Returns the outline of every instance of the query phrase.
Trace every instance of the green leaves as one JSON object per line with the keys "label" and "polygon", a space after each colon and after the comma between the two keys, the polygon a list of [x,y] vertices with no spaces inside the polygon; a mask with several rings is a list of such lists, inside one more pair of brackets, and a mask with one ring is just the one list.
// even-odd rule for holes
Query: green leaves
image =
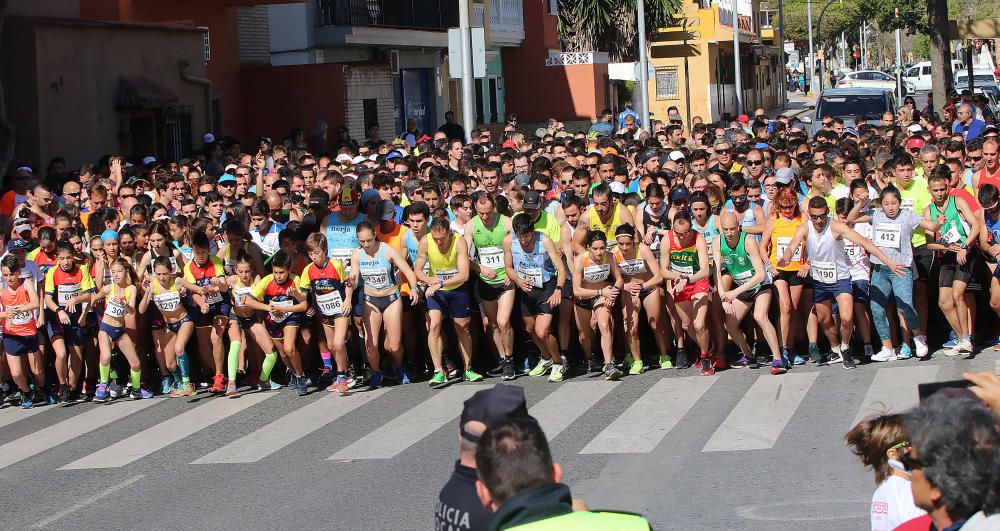
{"label": "green leaves", "polygon": [[[600,51],[608,53],[612,61],[634,61],[637,57],[637,49],[636,0],[558,0],[559,14],[559,31],[567,51]],[[672,14],[679,10],[681,0],[646,0],[645,7],[647,39],[654,39],[658,30],[671,22]]]}

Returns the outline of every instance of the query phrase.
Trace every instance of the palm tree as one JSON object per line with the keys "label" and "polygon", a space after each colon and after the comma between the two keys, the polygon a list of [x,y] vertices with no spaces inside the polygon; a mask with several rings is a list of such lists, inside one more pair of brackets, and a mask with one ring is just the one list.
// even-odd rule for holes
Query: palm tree
{"label": "palm tree", "polygon": [[[599,51],[608,53],[611,61],[635,61],[637,57],[637,47],[636,0],[558,0],[559,20],[559,31],[567,51]],[[672,15],[680,9],[680,0],[645,0],[645,11],[647,38],[651,40],[659,29],[667,26],[672,23]]]}

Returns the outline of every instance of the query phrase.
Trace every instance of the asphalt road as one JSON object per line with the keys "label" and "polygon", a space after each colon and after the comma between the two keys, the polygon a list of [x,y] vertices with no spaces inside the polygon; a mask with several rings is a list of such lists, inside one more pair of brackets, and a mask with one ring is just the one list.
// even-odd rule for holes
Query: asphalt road
{"label": "asphalt road", "polygon": [[[301,398],[286,389],[272,393],[248,392],[236,398],[157,399],[22,410],[7,406],[0,413],[0,520],[6,529],[217,529],[238,527],[244,529],[307,528],[405,530],[431,528],[434,502],[457,457],[457,420],[463,399],[496,380],[480,384],[459,384],[435,392],[422,383],[341,397],[318,391]],[[879,410],[902,410],[916,402],[916,383],[958,378],[963,370],[1000,370],[999,356],[991,349],[972,359],[945,358],[861,366],[855,371],[807,366],[776,377],[761,370],[729,370],[704,378],[692,371],[656,370],[615,383],[580,377],[559,384],[523,377],[513,383],[525,387],[529,405],[549,435],[554,455],[566,471],[565,482],[593,508],[615,508],[643,513],[660,529],[865,529],[873,480],[843,447],[842,436],[858,417]]]}

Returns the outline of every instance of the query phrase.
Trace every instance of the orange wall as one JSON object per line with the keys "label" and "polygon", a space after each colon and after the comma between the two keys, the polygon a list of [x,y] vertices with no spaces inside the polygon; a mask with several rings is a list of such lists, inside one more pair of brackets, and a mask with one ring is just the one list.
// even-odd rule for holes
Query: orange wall
{"label": "orange wall", "polygon": [[247,121],[244,144],[248,144],[260,136],[269,136],[277,143],[294,128],[300,128],[310,135],[317,120],[323,119],[331,126],[328,139],[332,140],[337,127],[345,122],[344,104],[345,100],[343,66],[339,64],[312,64],[308,65],[275,67],[267,66],[244,66],[241,71],[242,84],[245,89],[244,108],[240,109],[244,115],[253,118]]}

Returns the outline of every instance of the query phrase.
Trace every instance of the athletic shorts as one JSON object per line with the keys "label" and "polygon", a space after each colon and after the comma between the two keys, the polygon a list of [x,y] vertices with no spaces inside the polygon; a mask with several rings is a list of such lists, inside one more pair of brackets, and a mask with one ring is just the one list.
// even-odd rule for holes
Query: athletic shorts
{"label": "athletic shorts", "polygon": [[578,307],[585,310],[593,311],[600,297],[594,297],[586,299],[576,298],[574,300],[574,304]]}
{"label": "athletic shorts", "polygon": [[235,312],[235,307],[230,309],[229,317],[231,321],[235,320],[238,324],[238,327],[243,330],[248,330],[255,324],[260,322],[257,312],[253,312],[250,317],[242,317]]}
{"label": "athletic shorts", "polygon": [[514,288],[513,284],[509,285],[505,285],[505,281],[495,284],[488,283],[477,277],[475,287],[476,295],[479,301],[495,301],[507,291]]}
{"label": "athletic shorts", "polygon": [[706,278],[693,283],[695,284],[687,284],[681,291],[680,293],[674,294],[674,303],[691,301],[696,296],[700,294],[705,294],[709,293],[711,289],[711,285],[708,279]]}
{"label": "athletic shorts", "polygon": [[209,306],[209,313],[203,314],[198,306],[188,309],[189,316],[193,316],[192,320],[195,324],[196,328],[207,328],[211,327],[216,316],[223,316],[228,318],[231,310],[231,305],[227,302],[223,301]]}
{"label": "athletic shorts", "polygon": [[553,277],[540,288],[533,288],[530,292],[518,291],[520,309],[522,316],[532,316],[542,314],[553,314],[553,309],[548,302],[548,300],[556,290],[557,283],[557,279]]}
{"label": "athletic shorts", "polygon": [[813,288],[813,282],[811,276],[800,277],[797,271],[778,270],[778,274],[774,278],[775,283],[780,280],[786,282],[790,287],[799,286],[809,289]]}
{"label": "athletic shorts", "polygon": [[430,311],[441,311],[446,317],[457,318],[466,318],[471,317],[471,297],[468,282],[452,290],[446,290],[438,289],[433,296],[427,298],[427,309]]}
{"label": "athletic shorts", "polygon": [[284,321],[276,323],[271,320],[270,316],[264,318],[264,323],[269,335],[272,339],[278,339],[283,338],[285,328],[290,327],[299,328],[300,324],[300,314],[291,314],[286,317]]}
{"label": "athletic shorts", "polygon": [[832,283],[824,283],[814,281],[812,286],[814,303],[820,303],[829,300],[836,301],[837,296],[844,294],[852,294],[853,287],[850,279],[842,279]]}
{"label": "athletic shorts", "polygon": [[68,315],[72,324],[66,325],[62,324],[58,317],[57,313],[46,310],[46,330],[50,341],[54,340],[61,337],[67,345],[75,346],[79,346],[83,345],[84,335],[83,327],[78,324],[80,315],[79,313],[72,313]]}
{"label": "athletic shorts", "polygon": [[935,255],[934,251],[929,250],[926,245],[913,248],[913,259],[915,270],[914,281],[922,281],[926,282],[931,276]]}
{"label": "athletic shorts", "polygon": [[851,280],[851,287],[854,303],[867,304],[870,299],[870,282],[867,280]]}
{"label": "athletic shorts", "polygon": [[177,334],[184,323],[193,322],[189,314],[187,314],[177,321],[173,323],[169,323],[165,322],[166,329],[175,334]]}
{"label": "athletic shorts", "polygon": [[16,356],[37,352],[39,348],[38,343],[37,336],[33,335],[27,336],[17,336],[4,334],[3,343],[4,349],[7,355]]}
{"label": "athletic shorts", "polygon": [[764,294],[771,293],[772,288],[772,284],[762,284],[756,288],[740,294],[737,298],[744,302],[751,303],[755,302],[758,297]]}
{"label": "athletic shorts", "polygon": [[967,253],[967,260],[963,266],[958,263],[956,253],[948,252],[943,253],[940,262],[940,266],[938,287],[950,287],[955,282],[962,282],[968,285],[970,281],[974,278],[979,260],[978,248],[970,248]]}
{"label": "athletic shorts", "polygon": [[101,321],[99,324],[99,331],[105,332],[110,338],[112,342],[116,342],[124,335],[125,331],[125,326],[115,326]]}
{"label": "athletic shorts", "polygon": [[165,322],[163,318],[162,314],[155,306],[150,308],[147,314],[149,318],[149,323],[151,330],[161,330],[165,329]]}

